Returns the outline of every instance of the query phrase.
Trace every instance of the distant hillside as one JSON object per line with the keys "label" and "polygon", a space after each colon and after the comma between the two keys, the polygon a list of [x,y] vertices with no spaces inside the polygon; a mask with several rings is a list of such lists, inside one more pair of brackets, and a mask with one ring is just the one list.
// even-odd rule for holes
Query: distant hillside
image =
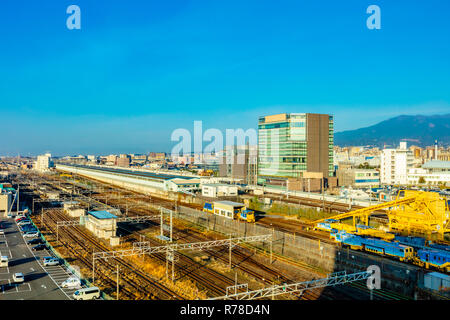
{"label": "distant hillside", "polygon": [[450,114],[445,115],[434,115],[430,116],[416,115],[411,116],[403,115],[386,120],[372,126],[363,128],[335,133],[334,144],[340,146],[353,146],[372,145],[382,147],[384,144],[392,146],[397,146],[401,139],[419,140],[417,141],[408,141],[408,145],[417,145],[422,147],[432,145],[437,138],[439,144],[450,145]]}

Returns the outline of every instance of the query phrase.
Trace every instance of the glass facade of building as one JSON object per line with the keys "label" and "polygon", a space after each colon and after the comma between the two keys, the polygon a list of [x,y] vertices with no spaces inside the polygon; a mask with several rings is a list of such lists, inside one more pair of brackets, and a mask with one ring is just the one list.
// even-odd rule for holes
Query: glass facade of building
{"label": "glass facade of building", "polygon": [[[296,178],[302,177],[303,172],[306,172],[308,167],[308,140],[307,133],[308,119],[307,114],[283,114],[283,115],[260,117],[258,125],[258,181],[262,183],[265,177]],[[328,175],[333,176],[333,117],[330,115],[328,126],[328,136],[326,140],[328,143]]]}

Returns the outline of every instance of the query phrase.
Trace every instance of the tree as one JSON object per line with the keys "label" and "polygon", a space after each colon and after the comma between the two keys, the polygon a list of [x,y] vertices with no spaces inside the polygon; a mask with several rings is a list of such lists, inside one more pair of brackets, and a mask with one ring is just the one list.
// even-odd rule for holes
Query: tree
{"label": "tree", "polygon": [[421,176],[418,181],[419,184],[425,184],[426,182],[424,178],[424,177]]}

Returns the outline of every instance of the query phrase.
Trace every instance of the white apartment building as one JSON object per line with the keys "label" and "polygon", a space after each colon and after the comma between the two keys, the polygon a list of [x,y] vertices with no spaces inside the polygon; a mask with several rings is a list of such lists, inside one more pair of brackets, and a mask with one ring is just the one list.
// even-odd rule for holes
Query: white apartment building
{"label": "white apartment building", "polygon": [[37,159],[35,163],[35,169],[42,172],[44,171],[48,171],[52,164],[51,159],[51,154],[44,154],[46,155],[41,155],[37,157]]}
{"label": "white apartment building", "polygon": [[408,150],[406,142],[400,142],[400,147],[396,149],[391,149],[391,148],[382,150],[381,158],[380,173],[380,180],[382,184],[397,184],[404,185],[408,184],[408,171],[413,165],[413,160],[414,160],[412,151]]}
{"label": "white apartment building", "polygon": [[421,168],[417,168],[409,169],[408,176],[408,184],[415,185],[443,185],[450,186],[450,161],[444,161],[432,160],[425,163]]}

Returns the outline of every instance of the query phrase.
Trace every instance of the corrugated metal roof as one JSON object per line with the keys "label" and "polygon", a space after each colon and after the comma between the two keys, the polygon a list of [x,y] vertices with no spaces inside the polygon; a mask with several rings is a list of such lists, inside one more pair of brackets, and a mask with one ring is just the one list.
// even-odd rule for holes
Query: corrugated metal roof
{"label": "corrugated metal roof", "polygon": [[432,160],[430,160],[423,165],[422,168],[427,169],[450,169],[450,161]]}
{"label": "corrugated metal roof", "polygon": [[114,215],[107,211],[89,211],[88,213],[98,219],[113,219],[118,217]]}
{"label": "corrugated metal roof", "polygon": [[241,203],[234,202],[232,201],[225,200],[221,201],[215,201],[215,203],[227,205],[234,206],[245,206],[245,204]]}

